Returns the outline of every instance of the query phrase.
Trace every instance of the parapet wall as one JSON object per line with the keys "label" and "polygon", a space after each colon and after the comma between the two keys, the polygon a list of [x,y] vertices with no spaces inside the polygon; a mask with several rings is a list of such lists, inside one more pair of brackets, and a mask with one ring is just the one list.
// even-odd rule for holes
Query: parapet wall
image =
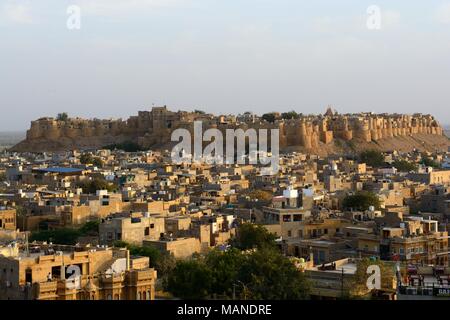
{"label": "parapet wall", "polygon": [[173,112],[164,107],[155,107],[150,111],[142,111],[126,120],[109,120],[70,118],[65,121],[58,120],[53,118],[42,118],[31,122],[31,128],[27,131],[26,140],[12,148],[18,151],[36,151],[33,146],[45,149],[45,145],[52,146],[56,149],[68,149],[85,146],[102,147],[109,141],[131,140],[143,146],[149,148],[170,142],[172,131],[177,128],[186,128],[193,132],[193,122],[200,119],[203,123],[203,130],[210,128],[217,128],[224,132],[229,128],[234,129],[241,128],[245,130],[249,128],[280,128],[280,147],[300,147],[306,149],[314,149],[322,145],[330,145],[337,139],[345,141],[365,142],[367,143],[387,138],[391,138],[421,134],[443,136],[443,130],[437,121],[430,115],[379,114],[365,113],[340,115],[327,112],[325,115],[303,116],[298,119],[284,120],[277,120],[273,123],[266,122],[263,118],[246,116],[244,120],[231,116],[218,116],[189,112]]}
{"label": "parapet wall", "polygon": [[332,143],[334,139],[341,139],[347,141],[354,140],[368,142],[377,141],[386,138],[392,138],[400,136],[411,136],[417,134],[443,135],[443,129],[433,117],[429,115],[416,114],[412,116],[408,115],[389,115],[385,114],[381,115],[367,114],[354,114],[350,115],[342,115],[310,117],[294,120],[283,121],[280,125],[281,132],[280,137],[282,146],[290,146],[297,145],[307,148],[312,148],[320,142],[326,144]]}

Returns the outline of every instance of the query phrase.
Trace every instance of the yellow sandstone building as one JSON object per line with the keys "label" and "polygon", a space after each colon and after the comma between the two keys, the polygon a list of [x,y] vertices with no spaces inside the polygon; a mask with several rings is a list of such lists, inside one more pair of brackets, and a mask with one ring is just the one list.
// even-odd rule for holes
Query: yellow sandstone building
{"label": "yellow sandstone building", "polygon": [[149,257],[130,257],[128,249],[118,248],[96,247],[97,248],[39,244],[41,245],[30,244],[29,248],[18,248],[17,244],[12,244],[8,250],[2,250],[0,257],[0,300],[144,300],[153,300],[155,295],[155,283],[157,275],[155,270],[149,267]]}

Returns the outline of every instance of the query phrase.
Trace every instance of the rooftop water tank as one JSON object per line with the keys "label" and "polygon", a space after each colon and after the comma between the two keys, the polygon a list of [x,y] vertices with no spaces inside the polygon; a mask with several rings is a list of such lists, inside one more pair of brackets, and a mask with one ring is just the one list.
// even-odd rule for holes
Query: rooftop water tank
{"label": "rooftop water tank", "polygon": [[288,189],[284,190],[283,193],[283,197],[288,198],[297,198],[298,196],[298,191],[292,188],[294,187],[290,186],[289,185]]}

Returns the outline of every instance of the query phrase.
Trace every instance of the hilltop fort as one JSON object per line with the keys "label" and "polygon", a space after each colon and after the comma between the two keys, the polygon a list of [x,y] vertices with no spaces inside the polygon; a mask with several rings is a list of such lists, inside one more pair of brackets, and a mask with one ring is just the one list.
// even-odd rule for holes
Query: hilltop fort
{"label": "hilltop fort", "polygon": [[420,114],[407,115],[403,114],[378,114],[370,113],[340,114],[329,108],[323,115],[297,115],[291,119],[284,118],[275,112],[271,121],[249,112],[238,115],[223,115],[217,116],[200,112],[171,111],[165,107],[154,107],[149,111],[140,111],[137,116],[132,116],[126,120],[118,119],[112,120],[69,118],[62,120],[50,117],[41,118],[32,122],[24,140],[13,147],[11,151],[27,152],[60,151],[74,149],[98,149],[107,145],[125,142],[133,142],[144,148],[167,148],[171,143],[171,132],[178,127],[192,130],[194,121],[202,121],[204,130],[214,128],[224,131],[228,128],[280,129],[280,149],[286,151],[304,151],[321,155],[342,151],[356,151],[367,148],[383,150],[393,150],[408,151],[414,148],[427,151],[446,150],[449,146],[449,140],[445,135],[441,126],[433,116]]}

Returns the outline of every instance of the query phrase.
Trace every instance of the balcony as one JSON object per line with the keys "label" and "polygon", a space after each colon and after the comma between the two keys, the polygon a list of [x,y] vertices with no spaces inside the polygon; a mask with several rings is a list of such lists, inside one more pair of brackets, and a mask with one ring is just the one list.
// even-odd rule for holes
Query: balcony
{"label": "balcony", "polygon": [[63,292],[69,292],[73,290],[76,290],[81,288],[81,277],[77,277],[79,278],[69,279],[59,280],[58,283],[58,291]]}
{"label": "balcony", "polygon": [[121,287],[125,279],[125,275],[124,274],[120,274],[116,275],[112,274],[110,275],[102,275],[101,278],[101,282],[105,288]]}
{"label": "balcony", "polygon": [[47,281],[49,282],[45,282],[37,283],[36,286],[38,288],[38,292],[41,293],[55,292],[57,289],[58,281]]}
{"label": "balcony", "polygon": [[40,300],[45,299],[55,299],[58,297],[57,293],[58,285],[58,281],[49,281],[47,282],[42,282],[33,284],[33,287],[35,294],[36,299]]}
{"label": "balcony", "polygon": [[129,277],[130,282],[132,283],[136,283],[142,281],[154,281],[156,277],[155,274],[156,273],[154,269],[149,269],[147,270],[137,270],[130,272]]}

